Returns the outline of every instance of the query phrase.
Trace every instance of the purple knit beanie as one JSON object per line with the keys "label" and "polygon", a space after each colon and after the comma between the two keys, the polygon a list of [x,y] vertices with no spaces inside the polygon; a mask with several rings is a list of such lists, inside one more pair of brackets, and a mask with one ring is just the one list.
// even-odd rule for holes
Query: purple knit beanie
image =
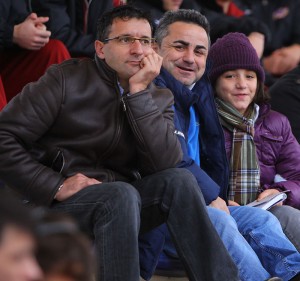
{"label": "purple knit beanie", "polygon": [[255,71],[257,75],[259,81],[264,82],[265,78],[264,70],[261,65],[258,57],[256,51],[248,39],[244,34],[240,33],[229,33],[218,39],[212,46],[210,50],[208,56],[207,60],[211,67],[208,73],[210,80],[214,84],[217,78],[223,73],[229,70],[241,69],[245,69]]}

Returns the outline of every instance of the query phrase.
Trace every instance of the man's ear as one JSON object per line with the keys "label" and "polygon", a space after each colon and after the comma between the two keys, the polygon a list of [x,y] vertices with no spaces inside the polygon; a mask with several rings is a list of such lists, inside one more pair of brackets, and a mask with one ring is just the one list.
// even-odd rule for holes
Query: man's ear
{"label": "man's ear", "polygon": [[104,59],[105,57],[103,50],[103,48],[105,44],[102,42],[98,40],[96,40],[95,43],[95,50],[97,55],[100,59]]}

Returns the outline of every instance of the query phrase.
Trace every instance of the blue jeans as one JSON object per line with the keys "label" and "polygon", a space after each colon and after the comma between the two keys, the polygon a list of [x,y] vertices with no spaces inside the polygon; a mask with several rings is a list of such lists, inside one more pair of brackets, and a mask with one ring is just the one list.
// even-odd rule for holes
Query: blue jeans
{"label": "blue jeans", "polygon": [[144,178],[130,184],[122,182],[102,183],[85,188],[63,202],[54,202],[50,208],[69,213],[77,219],[83,231],[95,240],[95,246],[98,257],[98,280],[105,281],[115,281],[122,280],[139,281],[139,266],[138,237],[139,231],[146,232],[166,221],[178,253],[184,265],[190,280],[194,281],[205,280],[215,281],[224,280],[239,281],[237,269],[212,224],[207,213],[203,198],[196,181],[186,169],[169,169]]}
{"label": "blue jeans", "polygon": [[[271,277],[269,273],[265,269],[261,263],[258,257],[249,244],[245,239],[240,233],[236,222],[234,218],[223,211],[212,207],[208,207],[208,213],[211,220],[216,229],[220,236],[224,244],[238,268],[239,272],[240,279],[243,281],[250,281],[257,280],[262,281],[267,279]],[[248,212],[245,210],[244,214],[248,216],[249,214],[251,217],[251,212]],[[252,218],[255,220],[260,220],[257,218]],[[238,208],[242,211],[242,208]]]}
{"label": "blue jeans", "polygon": [[[256,208],[241,206],[243,207],[228,207],[231,213],[231,217],[223,211],[211,207],[207,207],[209,216],[224,244],[238,268],[241,281],[265,280],[273,276],[281,277],[285,281],[289,280],[298,273],[300,272],[300,255],[292,244],[283,233],[280,225],[278,221],[273,215],[266,211]],[[158,265],[159,267],[166,264],[166,257],[169,257],[170,261],[176,257],[176,251],[165,230],[166,239],[162,255]]]}
{"label": "blue jeans", "polygon": [[276,217],[269,212],[256,208],[243,206],[241,207],[229,207],[231,215],[236,222],[239,231],[245,238],[260,260],[264,268],[273,276],[277,276],[281,278],[285,281],[289,280],[300,272],[300,254],[291,242],[287,238],[283,232],[280,224]]}

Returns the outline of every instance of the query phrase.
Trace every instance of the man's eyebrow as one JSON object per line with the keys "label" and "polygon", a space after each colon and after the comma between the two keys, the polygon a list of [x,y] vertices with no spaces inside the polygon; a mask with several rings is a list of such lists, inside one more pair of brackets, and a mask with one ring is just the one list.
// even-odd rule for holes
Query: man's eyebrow
{"label": "man's eyebrow", "polygon": [[[118,37],[123,36],[121,37],[125,36],[128,37],[126,36],[131,37],[137,37],[133,35],[128,33],[124,33],[126,34],[122,34],[118,35]],[[147,35],[143,35],[140,37],[137,38],[152,38]]]}
{"label": "man's eyebrow", "polygon": [[[174,44],[179,43],[185,46],[189,46],[191,44],[187,42],[182,40],[177,40],[172,43]],[[203,45],[197,45],[196,44],[195,49],[206,49],[204,50],[208,49]]]}
{"label": "man's eyebrow", "polygon": [[202,49],[206,50],[208,49],[204,46],[202,45],[198,45],[194,48],[196,49],[199,50],[197,49]]}
{"label": "man's eyebrow", "polygon": [[181,40],[177,40],[173,42],[173,44],[176,43],[174,44],[179,43],[185,46],[189,46],[190,44],[188,42]]}

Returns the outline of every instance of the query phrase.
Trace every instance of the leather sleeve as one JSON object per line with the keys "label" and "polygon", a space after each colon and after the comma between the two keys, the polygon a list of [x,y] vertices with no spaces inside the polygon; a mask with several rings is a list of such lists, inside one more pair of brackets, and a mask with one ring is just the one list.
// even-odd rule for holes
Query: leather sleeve
{"label": "leather sleeve", "polygon": [[37,141],[51,126],[54,122],[56,117],[59,112],[62,101],[62,80],[58,68],[53,67],[36,83],[31,83],[26,86],[21,93],[14,98],[0,113],[0,176],[7,184],[21,193],[29,200],[39,204],[49,204],[52,200],[57,189],[64,179],[60,174],[45,166],[39,163],[29,152],[33,143]]}
{"label": "leather sleeve", "polygon": [[172,108],[174,102],[172,93],[166,89],[159,89],[152,84],[149,89],[133,95],[128,95],[124,100],[126,108],[126,113],[130,124],[137,140],[138,146],[138,156],[143,174],[150,174],[165,169],[173,167],[179,162],[181,161],[182,155],[180,144],[175,133],[173,117],[174,117],[174,112]]}

